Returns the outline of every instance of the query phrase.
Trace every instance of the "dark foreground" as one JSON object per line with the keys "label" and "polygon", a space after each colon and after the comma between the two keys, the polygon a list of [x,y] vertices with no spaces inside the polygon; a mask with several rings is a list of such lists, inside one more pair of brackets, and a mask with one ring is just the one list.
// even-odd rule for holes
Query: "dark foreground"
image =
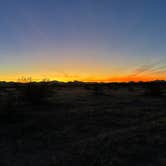
{"label": "dark foreground", "polygon": [[[0,88],[1,93],[0,100],[1,104],[0,125],[0,166],[166,166],[166,106],[165,85],[162,85],[162,93],[157,85],[149,90],[147,86],[129,85],[66,85],[46,87],[50,90],[41,92],[42,89],[30,92],[31,88],[25,91],[25,87],[20,87],[21,85],[9,86]],[[45,99],[44,98],[47,92],[52,94]]]}

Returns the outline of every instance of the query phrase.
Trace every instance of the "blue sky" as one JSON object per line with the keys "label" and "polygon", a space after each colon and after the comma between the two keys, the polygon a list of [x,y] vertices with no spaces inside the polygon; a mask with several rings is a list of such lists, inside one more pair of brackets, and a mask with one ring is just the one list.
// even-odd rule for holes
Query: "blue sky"
{"label": "blue sky", "polygon": [[0,46],[0,68],[1,80],[10,79],[15,79],[20,75],[31,76],[35,78],[50,77],[54,79],[64,80],[65,75],[72,76],[65,79],[78,79],[83,80],[96,79],[100,80],[115,77],[124,77],[129,75],[139,68],[144,68],[144,65],[157,64],[151,68],[158,68],[162,67],[162,75],[159,70],[160,76],[164,75],[163,67],[165,65],[166,49],[165,45],[166,41],[166,10],[166,2],[162,0],[77,0],[0,0]]}

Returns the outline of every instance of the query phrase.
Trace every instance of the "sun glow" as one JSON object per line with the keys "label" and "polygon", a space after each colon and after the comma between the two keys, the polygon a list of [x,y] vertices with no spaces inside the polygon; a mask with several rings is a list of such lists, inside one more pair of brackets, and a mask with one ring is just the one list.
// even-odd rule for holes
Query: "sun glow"
{"label": "sun glow", "polygon": [[126,82],[134,81],[136,82],[141,81],[145,81],[162,80],[166,80],[166,76],[160,75],[152,75],[138,76],[132,77],[134,76],[116,75],[111,77],[111,76],[96,75],[80,74],[75,75],[75,74],[60,73],[58,74],[56,73],[40,74],[25,74],[21,73],[23,74],[8,75],[2,76],[1,74],[0,80],[10,82],[10,81],[19,82],[23,82],[36,81],[36,82],[44,80],[52,81],[56,80],[57,81],[65,82],[74,81],[91,82]]}

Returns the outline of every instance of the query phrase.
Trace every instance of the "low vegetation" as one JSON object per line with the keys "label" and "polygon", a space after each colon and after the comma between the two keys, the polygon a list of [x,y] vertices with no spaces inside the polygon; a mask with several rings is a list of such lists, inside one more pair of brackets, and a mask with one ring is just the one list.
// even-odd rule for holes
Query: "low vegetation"
{"label": "low vegetation", "polygon": [[114,166],[131,166],[135,165],[148,166],[166,166],[166,147],[164,146],[166,143],[166,114],[165,110],[166,106],[166,93],[165,95],[166,86],[166,82],[136,83],[122,83],[102,84],[82,83],[78,82],[72,83],[44,82],[38,83],[6,83],[0,86],[0,103],[1,107],[0,116],[0,147],[0,165],[7,165],[18,166],[27,165],[44,166],[48,165],[52,166],[56,165],[67,166],[94,166],[99,165],[103,166],[107,165]]}
{"label": "low vegetation", "polygon": [[26,102],[33,104],[42,104],[47,102],[49,97],[52,95],[52,90],[48,83],[43,82],[39,83],[35,83],[31,82],[31,83],[22,84],[24,85],[21,87],[19,87],[20,97],[21,100],[25,102]]}
{"label": "low vegetation", "polygon": [[153,82],[149,82],[151,83],[147,83],[145,86],[145,95],[153,97],[160,97],[164,95],[164,90],[165,90],[162,85],[161,83]]}

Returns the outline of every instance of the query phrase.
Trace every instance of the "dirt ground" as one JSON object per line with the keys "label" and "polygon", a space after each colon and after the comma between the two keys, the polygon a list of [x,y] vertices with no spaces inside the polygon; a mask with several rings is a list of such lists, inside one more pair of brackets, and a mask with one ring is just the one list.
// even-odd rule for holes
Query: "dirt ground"
{"label": "dirt ground", "polygon": [[51,88],[53,95],[47,99],[49,101],[34,104],[23,101],[18,97],[19,93],[17,89],[8,87],[1,90],[0,102],[1,106],[0,127],[0,165],[3,166],[101,166],[166,166],[166,98],[165,94],[161,96],[151,96],[145,95],[143,88],[137,87],[131,88],[127,86],[115,88],[108,86],[103,86],[95,88],[91,86],[85,86],[64,86]]}

